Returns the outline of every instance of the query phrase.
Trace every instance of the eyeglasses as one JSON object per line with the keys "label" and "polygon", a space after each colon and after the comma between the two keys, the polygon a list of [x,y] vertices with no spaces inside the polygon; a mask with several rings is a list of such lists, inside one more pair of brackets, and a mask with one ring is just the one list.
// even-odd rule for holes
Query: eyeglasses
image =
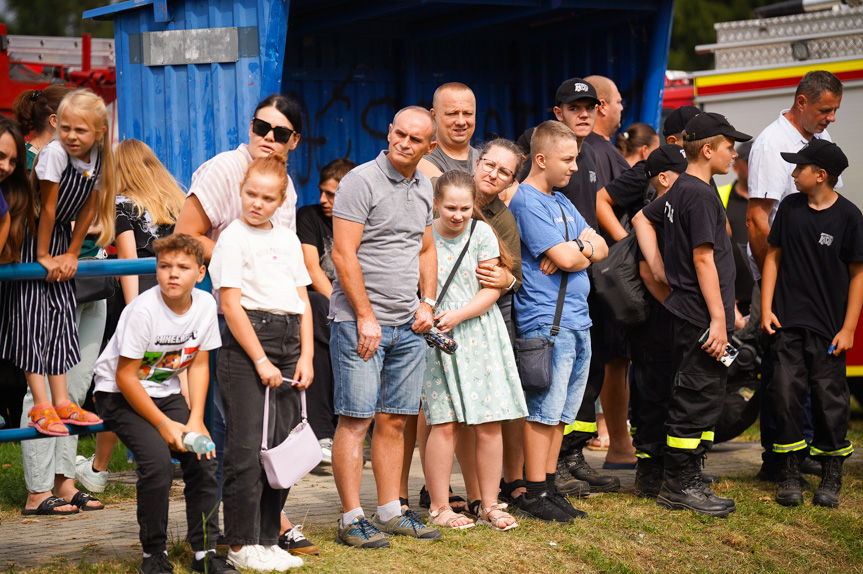
{"label": "eyeglasses", "polygon": [[281,144],[286,144],[294,134],[299,135],[299,132],[283,126],[274,127],[270,123],[258,118],[253,118],[252,125],[252,132],[259,137],[266,137],[270,131],[272,131],[274,141]]}
{"label": "eyeglasses", "polygon": [[492,162],[488,160],[481,160],[480,165],[484,172],[491,174],[496,170],[500,176],[505,179],[509,179],[514,176],[513,172]]}

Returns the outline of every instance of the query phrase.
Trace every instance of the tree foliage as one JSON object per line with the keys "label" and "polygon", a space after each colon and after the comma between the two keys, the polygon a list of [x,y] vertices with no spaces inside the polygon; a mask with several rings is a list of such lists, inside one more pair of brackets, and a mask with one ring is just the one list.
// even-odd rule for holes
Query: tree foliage
{"label": "tree foliage", "polygon": [[716,43],[716,34],[713,23],[754,18],[754,9],[760,6],[774,3],[778,0],[676,0],[671,39],[668,68],[674,70],[692,71],[710,69],[714,66],[713,54],[695,54],[695,45]]}
{"label": "tree foliage", "polygon": [[7,31],[11,34],[49,36],[78,36],[84,33],[89,33],[96,37],[113,38],[113,22],[106,21],[82,20],[83,11],[111,4],[111,0],[5,0],[6,8],[0,16],[7,26]]}

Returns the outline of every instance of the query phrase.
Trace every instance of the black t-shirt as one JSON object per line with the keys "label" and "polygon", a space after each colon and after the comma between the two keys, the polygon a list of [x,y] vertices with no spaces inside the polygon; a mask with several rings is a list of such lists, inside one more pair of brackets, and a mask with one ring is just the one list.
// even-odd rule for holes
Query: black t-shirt
{"label": "black t-shirt", "polygon": [[[568,184],[563,187],[555,187],[553,191],[560,191],[569,199],[591,228],[597,229],[596,204],[597,180],[595,151],[585,140],[582,145],[577,158],[578,171],[572,175]],[[523,181],[529,173],[531,167],[530,154],[530,140],[535,128],[529,128],[518,139],[517,143],[528,157],[518,177],[519,181]]]}
{"label": "black t-shirt", "polygon": [[[625,171],[618,177],[607,184],[605,188],[610,198],[617,204],[614,208],[615,215],[625,229],[631,233],[631,219],[639,211],[656,195],[655,189],[650,184],[643,169],[647,161],[641,160]],[[603,235],[610,247],[614,242],[610,237]]]}
{"label": "black t-shirt", "polygon": [[593,148],[595,152],[595,163],[597,178],[596,184],[598,190],[608,186],[609,182],[619,177],[622,173],[630,168],[629,164],[612,142],[594,132],[587,136],[586,140]]}
{"label": "black t-shirt", "polygon": [[156,257],[152,245],[154,240],[173,234],[174,224],[153,225],[149,211],[139,215],[137,207],[127,198],[123,196],[116,196],[115,231],[116,235],[129,231],[133,232],[138,258]]}
{"label": "black t-shirt", "polygon": [[332,260],[333,238],[333,229],[332,218],[325,216],[320,205],[316,204],[302,207],[298,210],[296,219],[297,229],[297,235],[301,244],[306,244],[317,247],[321,269],[331,282],[335,279],[334,265]]}
{"label": "black t-shirt", "polygon": [[734,293],[735,271],[730,239],[727,234],[725,213],[721,200],[712,186],[689,174],[683,173],[664,196],[643,209],[644,216],[655,225],[664,227],[665,233],[664,263],[666,273],[672,292],[664,303],[673,314],[700,327],[709,328],[710,316],[699,284],[693,257],[694,248],[706,243],[712,245],[723,305],[725,309],[727,331],[733,330],[734,320]]}
{"label": "black t-shirt", "polygon": [[731,240],[734,251],[735,266],[737,271],[735,287],[736,299],[745,304],[751,301],[752,290],[754,286],[754,282],[749,265],[749,259],[747,255],[748,231],[746,224],[746,219],[748,207],[748,199],[738,194],[734,189],[737,183],[735,180],[730,191],[726,208],[727,217],[732,231]]}
{"label": "black t-shirt", "polygon": [[781,203],[774,219],[768,239],[768,244],[782,248],[782,256],[779,266],[773,309],[783,327],[800,327],[812,330],[829,339],[833,338],[843,326],[847,306],[850,281],[849,263],[863,261],[863,217],[859,208],[842,196],[829,208],[818,211],[808,207],[808,197],[802,193],[788,195]]}

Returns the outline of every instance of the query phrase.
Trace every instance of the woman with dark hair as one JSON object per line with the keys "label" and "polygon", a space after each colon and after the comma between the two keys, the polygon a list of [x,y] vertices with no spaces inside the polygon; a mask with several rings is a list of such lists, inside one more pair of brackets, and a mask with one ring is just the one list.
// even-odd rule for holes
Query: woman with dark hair
{"label": "woman with dark hair", "polygon": [[0,116],[0,193],[0,245],[0,263],[20,262],[20,249],[25,233],[35,233],[35,215],[31,187],[28,180],[24,158],[26,154],[24,140],[19,130],[10,119]]}
{"label": "woman with dark hair", "polygon": [[60,84],[52,84],[41,90],[26,90],[17,97],[12,106],[14,120],[24,136],[33,133],[26,145],[26,169],[29,173],[38,152],[54,138],[57,121],[57,111],[61,101],[74,88]]}

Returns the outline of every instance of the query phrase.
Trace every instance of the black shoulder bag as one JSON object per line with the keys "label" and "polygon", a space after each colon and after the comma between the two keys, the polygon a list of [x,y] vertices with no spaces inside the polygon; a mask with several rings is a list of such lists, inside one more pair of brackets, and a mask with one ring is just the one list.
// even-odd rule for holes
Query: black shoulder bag
{"label": "black shoulder bag", "polygon": [[[560,285],[554,319],[550,331],[551,339],[545,337],[527,338],[515,338],[514,350],[523,390],[540,393],[548,390],[552,382],[552,370],[554,339],[560,330],[560,322],[568,281],[569,273],[561,270],[562,275]],[[563,218],[565,230],[565,240],[569,241],[568,227],[565,213],[559,204]]]}

